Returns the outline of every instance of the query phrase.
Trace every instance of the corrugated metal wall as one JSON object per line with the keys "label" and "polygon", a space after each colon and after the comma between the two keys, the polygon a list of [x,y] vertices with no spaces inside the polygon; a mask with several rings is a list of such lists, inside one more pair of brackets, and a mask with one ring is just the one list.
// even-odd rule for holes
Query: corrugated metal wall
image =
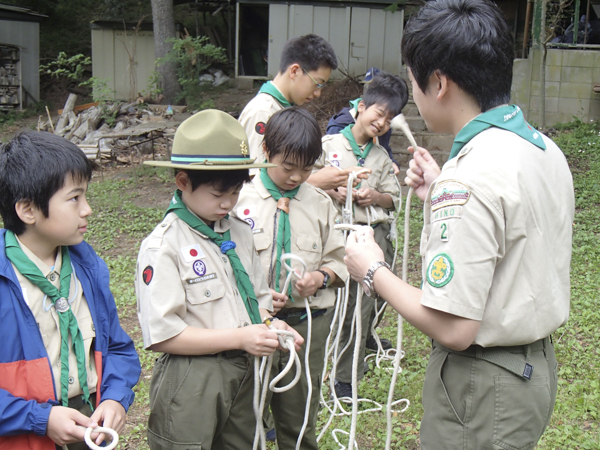
{"label": "corrugated metal wall", "polygon": [[[92,28],[92,68],[93,76],[107,81],[109,88],[115,91],[115,99],[135,99],[139,93],[147,89],[149,76],[155,69],[155,53],[153,33],[149,31],[140,31],[136,34],[132,31]],[[130,64],[130,55],[134,63]]]}
{"label": "corrugated metal wall", "polygon": [[39,23],[35,22],[0,20],[0,43],[15,45],[21,47],[21,76],[23,88],[29,93],[31,97],[28,97],[23,91],[23,101],[30,104],[32,96],[37,102],[40,98],[39,75]]}
{"label": "corrugated metal wall", "polygon": [[[354,76],[364,74],[369,68],[374,66],[397,75],[401,69],[401,57],[400,44],[403,31],[404,14],[402,10],[394,13],[378,9],[351,7],[324,7],[304,5],[271,4],[269,22],[269,52],[268,71],[269,77],[275,76],[278,71],[281,52],[285,42],[291,38],[311,33],[321,36],[331,43],[338,57],[340,69]],[[334,73],[333,77],[341,78],[339,70]]]}

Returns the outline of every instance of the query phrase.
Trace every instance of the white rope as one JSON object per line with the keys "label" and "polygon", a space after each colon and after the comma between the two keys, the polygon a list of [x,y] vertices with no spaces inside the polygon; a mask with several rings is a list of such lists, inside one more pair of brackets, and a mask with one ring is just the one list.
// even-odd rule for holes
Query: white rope
{"label": "white rope", "polygon": [[[110,450],[114,449],[117,445],[119,440],[119,436],[116,431],[110,428],[106,427],[95,427],[97,428],[87,427],[84,436],[84,440],[90,449],[95,450]],[[91,432],[98,433],[105,433],[111,435],[111,443],[104,447],[100,447],[93,442],[91,438]]]}

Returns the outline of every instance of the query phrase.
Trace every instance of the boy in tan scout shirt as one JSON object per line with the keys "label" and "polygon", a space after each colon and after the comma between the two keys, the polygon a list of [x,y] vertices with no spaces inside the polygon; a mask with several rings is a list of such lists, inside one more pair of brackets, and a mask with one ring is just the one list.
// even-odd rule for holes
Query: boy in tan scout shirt
{"label": "boy in tan scout shirt", "polygon": [[[145,347],[162,353],[154,369],[150,389],[150,415],[148,427],[148,443],[152,449],[171,449],[175,446],[184,445],[205,449],[247,449],[252,447],[255,425],[252,402],[253,394],[253,366],[250,355],[267,356],[278,348],[277,334],[261,322],[272,310],[272,299],[254,246],[250,227],[245,222],[227,215],[236,203],[242,184],[250,180],[248,168],[271,166],[254,162],[248,156],[247,138],[242,126],[227,113],[207,109],[182,122],[175,135],[171,162],[148,162],[148,164],[179,169],[175,178],[177,189],[164,219],[142,244],[137,263],[136,284],[139,316]],[[282,320],[273,325],[282,330],[292,330]],[[296,332],[295,343],[297,349],[302,343],[302,338]]]}
{"label": "boy in tan scout shirt", "polygon": [[[275,317],[291,323],[304,339],[308,339],[307,319],[304,298],[308,298],[312,314],[311,346],[309,355],[312,392],[307,426],[300,449],[317,449],[315,424],[318,409],[326,339],[329,332],[331,319],[324,311],[334,306],[336,298],[335,287],[343,286],[348,275],[343,261],[344,240],[342,232],[334,229],[336,211],[329,197],[322,191],[305,182],[311,173],[312,166],[321,153],[321,134],[315,119],[305,110],[293,107],[275,113],[266,126],[264,149],[269,162],[278,166],[265,169],[243,188],[235,212],[250,223],[253,229],[254,241],[274,299]],[[282,449],[294,449],[304,420],[308,383],[304,370],[299,383],[287,392],[273,394],[270,404],[275,422],[278,447]],[[287,274],[279,261],[281,253],[291,253],[302,258],[308,266],[303,278],[292,283],[288,292],[278,293],[283,287]],[[289,357],[280,351],[274,361],[274,374],[279,373],[287,363]],[[294,374],[290,373],[281,383],[289,382]],[[298,353],[303,364],[304,348]],[[297,268],[295,262],[291,261],[292,267]]]}
{"label": "boy in tan scout shirt", "polygon": [[[360,166],[371,169],[372,173],[356,187],[352,190],[353,204],[353,221],[357,224],[368,224],[373,227],[377,241],[386,253],[386,259],[390,264],[393,259],[393,246],[387,238],[390,230],[390,210],[396,210],[400,203],[398,183],[395,178],[392,162],[386,150],[374,141],[376,137],[385,134],[389,129],[391,119],[401,112],[407,101],[406,83],[397,76],[380,72],[374,78],[364,96],[357,106],[357,115],[354,123],[349,125],[338,134],[322,137],[323,151],[313,170],[321,170],[325,165],[325,159],[332,165],[343,168]],[[335,390],[338,397],[351,397],[352,386],[353,334],[352,341],[345,352],[341,354],[337,367]],[[362,301],[362,331],[357,380],[363,379],[364,373],[363,359],[365,354],[366,339],[369,332],[375,304],[375,298]],[[340,341],[344,347],[350,338],[356,299],[356,282],[351,281],[347,310]],[[326,191],[332,198],[340,220],[346,200],[346,186]]]}
{"label": "boy in tan scout shirt", "polygon": [[513,34],[500,9],[488,0],[436,0],[427,2],[405,27],[402,46],[416,104],[430,131],[455,134],[449,160],[440,169],[426,149],[416,149],[405,181],[424,202],[421,248],[423,280],[421,289],[408,285],[380,265],[383,256],[369,231],[349,235],[346,259],[350,273],[388,301],[405,319],[433,340],[423,388],[424,413],[420,429],[420,442],[423,450],[453,449],[534,449],[551,418],[558,387],[557,366],[551,334],[568,319],[574,199],[572,178],[566,159],[556,144],[528,124],[518,106],[507,104],[510,99],[514,52]]}
{"label": "boy in tan scout shirt", "polygon": [[320,96],[321,91],[330,77],[333,70],[337,69],[337,58],[333,49],[329,43],[321,37],[314,34],[309,34],[289,40],[284,46],[281,56],[279,71],[273,80],[265,83],[261,88],[259,92],[246,106],[239,117],[239,121],[244,127],[248,136],[250,153],[251,158],[257,158],[257,162],[264,160],[263,147],[263,141],[266,123],[274,113],[284,108],[294,105],[302,105]]}

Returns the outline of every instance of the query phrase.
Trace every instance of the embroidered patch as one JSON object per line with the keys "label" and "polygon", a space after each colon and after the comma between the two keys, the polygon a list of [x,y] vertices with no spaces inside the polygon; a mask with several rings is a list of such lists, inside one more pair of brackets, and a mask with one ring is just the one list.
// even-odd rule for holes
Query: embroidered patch
{"label": "embroidered patch", "polygon": [[255,228],[257,229],[253,229],[252,232],[254,234],[263,233],[264,231],[264,229],[262,228]]}
{"label": "embroidered patch", "polygon": [[264,135],[266,127],[264,122],[257,122],[255,126],[255,130],[258,134],[263,135]]}
{"label": "embroidered patch", "polygon": [[187,246],[180,249],[182,253],[183,257],[186,262],[190,262],[195,260],[199,258],[204,258],[205,256],[201,249],[200,244],[192,244],[194,245]]}
{"label": "embroidered patch", "polygon": [[250,225],[252,229],[254,229],[255,223],[254,219],[253,218],[255,215],[255,207],[253,206],[241,206],[243,207],[238,207],[236,210],[236,215],[240,218],[244,220]]}
{"label": "embroidered patch", "polygon": [[450,257],[444,253],[440,253],[434,257],[428,266],[426,276],[428,283],[434,287],[439,288],[444,286],[449,283],[453,276],[454,266]]}
{"label": "embroidered patch", "polygon": [[153,277],[153,273],[154,271],[152,266],[148,266],[143,270],[142,274],[142,278],[145,284],[148,285],[151,281]]}
{"label": "embroidered patch", "polygon": [[453,218],[460,219],[462,216],[462,206],[451,206],[449,207],[441,208],[437,210],[431,214],[431,223],[442,220],[451,219],[455,219]]}
{"label": "embroidered patch", "polygon": [[198,260],[193,263],[193,269],[196,274],[201,277],[205,275],[206,271],[206,267],[205,263],[201,260]]}
{"label": "embroidered patch", "polygon": [[444,207],[456,205],[462,205],[466,204],[470,197],[471,192],[469,188],[464,184],[454,180],[446,180],[448,181],[443,181],[436,185],[431,197],[431,207],[433,211],[437,210]]}
{"label": "embroidered patch", "polygon": [[217,278],[217,277],[216,273],[212,273],[204,276],[199,277],[191,279],[188,279],[187,282],[189,284],[194,284],[205,281]]}
{"label": "embroidered patch", "polygon": [[343,159],[343,154],[340,152],[334,151],[330,151],[328,155],[328,158],[330,162],[338,161],[338,166],[340,161]]}

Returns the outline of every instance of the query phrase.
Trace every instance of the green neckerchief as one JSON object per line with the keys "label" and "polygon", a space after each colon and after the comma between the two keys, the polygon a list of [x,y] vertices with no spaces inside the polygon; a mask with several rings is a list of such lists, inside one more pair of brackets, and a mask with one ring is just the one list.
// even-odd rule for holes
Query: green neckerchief
{"label": "green neckerchief", "polygon": [[248,275],[235,250],[236,244],[230,240],[230,230],[225,231],[222,235],[216,232],[199,218],[189,211],[189,210],[182,200],[180,190],[176,190],[172,200],[165,214],[173,212],[189,226],[206,236],[214,243],[220,247],[222,253],[228,256],[233,269],[238,289],[250,318],[253,324],[258,324],[262,323],[256,297],[253,286]]}
{"label": "green neckerchief", "polygon": [[345,137],[346,137],[349,142],[353,152],[357,159],[357,165],[362,167],[371,150],[373,146],[373,141],[371,138],[367,143],[364,149],[365,150],[361,150],[354,137],[351,131],[355,124],[350,124],[339,132]]}
{"label": "green neckerchief", "polygon": [[258,93],[267,93],[273,97],[285,108],[292,106],[294,105],[289,102],[279,90],[271,81],[267,81],[267,82],[263,84]]}
{"label": "green neckerchief", "polygon": [[352,100],[349,102],[351,109],[355,109],[358,114],[358,105],[362,99],[363,98],[358,98],[354,100]]}
{"label": "green neckerchief", "polygon": [[78,377],[85,401],[94,410],[89,400],[90,395],[87,383],[87,374],[85,366],[85,349],[81,333],[78,326],[76,318],[71,309],[68,301],[72,270],[69,251],[67,246],[61,246],[62,262],[60,274],[60,288],[58,289],[44,277],[39,268],[29,259],[20,246],[13,232],[7,231],[5,237],[5,250],[8,258],[20,273],[49,297],[59,316],[59,325],[61,337],[61,348],[60,352],[61,362],[61,398],[63,406],[68,406],[69,368],[69,346],[68,339],[71,334],[73,349],[77,362]]}
{"label": "green neckerchief", "polygon": [[[281,272],[281,262],[280,260],[282,253],[291,253],[291,227],[289,219],[289,215],[285,210],[281,209],[277,235],[277,251],[275,267],[274,288],[279,293],[279,284]],[[266,168],[262,168],[260,174],[260,178],[264,186],[274,199],[275,201],[279,201],[282,197],[292,199],[297,193],[300,187],[300,185],[294,189],[286,191],[282,194],[279,189],[271,179],[268,174]],[[291,294],[292,290],[291,282],[288,291],[288,296],[291,301],[294,302]]]}
{"label": "green neckerchief", "polygon": [[449,160],[457,156],[461,149],[474,137],[481,132],[491,127],[496,127],[510,131],[514,133],[545,151],[546,146],[540,133],[525,121],[521,109],[516,105],[507,105],[486,111],[473,119],[463,127],[455,137],[449,158]]}

